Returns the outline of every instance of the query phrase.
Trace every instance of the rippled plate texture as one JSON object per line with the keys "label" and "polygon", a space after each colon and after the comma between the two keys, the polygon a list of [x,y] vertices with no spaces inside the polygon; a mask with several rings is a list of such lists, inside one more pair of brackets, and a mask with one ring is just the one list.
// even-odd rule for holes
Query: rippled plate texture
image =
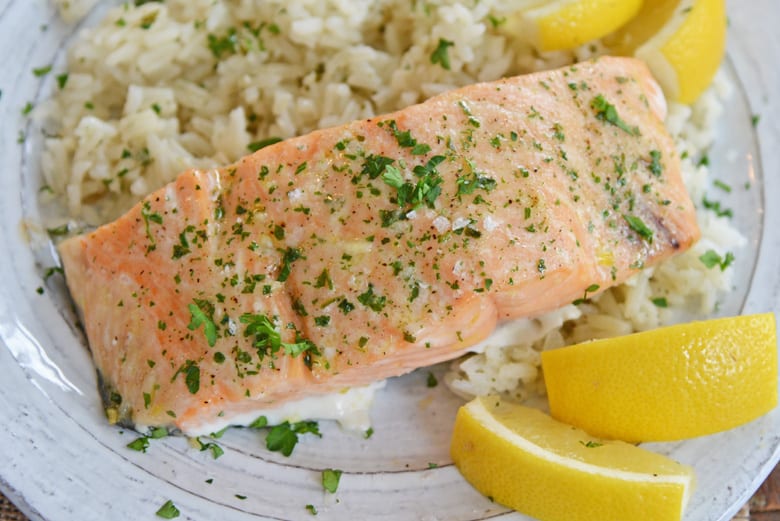
{"label": "rippled plate texture", "polygon": [[[22,223],[38,220],[36,161],[40,139],[19,112],[26,102],[42,98],[54,79],[41,82],[31,74],[31,68],[63,60],[62,48],[73,30],[60,24],[44,0],[0,0],[0,60],[2,64],[0,108],[0,320],[0,488],[33,519],[57,520],[153,519],[156,509],[170,498],[188,519],[311,519],[307,504],[316,506],[319,519],[416,519],[425,520],[528,519],[485,500],[463,481],[448,458],[449,436],[458,402],[443,386],[428,390],[423,371],[392,381],[378,395],[373,414],[375,433],[368,441],[323,421],[323,440],[305,439],[288,459],[265,450],[259,433],[232,429],[220,442],[226,454],[215,462],[208,453],[193,450],[182,437],[158,440],[145,455],[124,448],[134,435],[106,425],[96,389],[94,369],[61,284],[49,283],[44,295],[36,294],[45,267],[53,263],[49,243],[33,240]],[[774,91],[780,86],[780,37],[772,26],[780,16],[780,6],[770,0],[756,0],[731,10],[728,74],[737,84],[710,158],[716,177],[738,187],[750,180],[751,190],[735,190],[728,202],[750,243],[741,253],[735,293],[720,308],[723,314],[780,310],[780,207],[764,195],[780,193],[780,101]],[[654,444],[649,447],[695,467],[699,484],[685,517],[689,521],[727,521],[751,495],[780,457],[780,412],[776,411],[754,422],[729,432],[673,444]],[[323,493],[319,470],[330,467],[345,471],[336,495]],[[750,124],[753,113],[761,116],[757,135]],[[20,131],[34,133],[22,144],[16,143]]]}

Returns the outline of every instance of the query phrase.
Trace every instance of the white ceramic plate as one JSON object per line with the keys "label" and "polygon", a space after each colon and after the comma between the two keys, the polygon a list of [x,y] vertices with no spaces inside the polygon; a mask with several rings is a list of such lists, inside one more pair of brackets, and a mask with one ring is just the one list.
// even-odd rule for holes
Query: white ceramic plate
{"label": "white ceramic plate", "polygon": [[[260,433],[233,429],[220,442],[226,454],[215,462],[207,452],[193,451],[182,437],[158,440],[145,455],[124,447],[135,435],[106,425],[96,388],[95,373],[61,283],[50,280],[43,295],[37,294],[45,268],[53,264],[49,243],[32,240],[21,223],[39,221],[37,160],[41,137],[33,134],[22,144],[17,143],[19,132],[36,132],[19,113],[26,102],[41,99],[52,86],[53,74],[42,82],[31,74],[31,68],[63,61],[63,49],[74,29],[61,24],[45,0],[0,0],[0,122],[0,288],[0,488],[34,520],[154,519],[157,508],[170,498],[181,509],[183,519],[311,519],[307,503],[318,509],[318,519],[414,519],[425,520],[528,519],[487,501],[464,482],[448,458],[449,435],[458,401],[442,386],[428,390],[423,371],[393,381],[379,394],[373,414],[375,433],[369,440],[340,431],[335,425],[322,422],[323,439],[304,438],[290,459],[265,450]],[[780,102],[774,92],[780,85],[780,38],[773,25],[780,17],[780,6],[771,0],[755,0],[731,10],[729,57],[725,72],[738,84],[711,156],[716,177],[736,187],[727,201],[750,244],[740,252],[736,291],[721,307],[723,315],[780,310],[780,208],[771,196],[780,192]],[[780,458],[780,410],[733,431],[673,444],[654,444],[650,448],[696,467],[698,486],[686,515],[686,521],[726,521],[740,508]],[[323,493],[319,470],[334,467],[345,471],[337,495]],[[757,135],[751,125],[751,114],[761,114]],[[740,189],[749,180],[751,189]]]}

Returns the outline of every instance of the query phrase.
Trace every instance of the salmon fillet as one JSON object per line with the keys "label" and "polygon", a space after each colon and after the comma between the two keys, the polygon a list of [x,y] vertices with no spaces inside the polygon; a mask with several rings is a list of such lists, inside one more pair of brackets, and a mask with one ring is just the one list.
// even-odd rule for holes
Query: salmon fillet
{"label": "salmon fillet", "polygon": [[642,62],[625,58],[604,58],[566,68],[457,89],[398,112],[319,131],[266,147],[223,169],[185,171],[174,182],[149,195],[118,220],[59,245],[69,288],[82,317],[98,373],[122,421],[145,426],[174,426],[189,434],[204,426],[290,401],[367,384],[456,357],[491,334],[499,321],[538,315],[620,283],[639,270],[688,248],[699,236],[694,209],[681,179],[679,158],[663,123],[666,108],[661,91]]}

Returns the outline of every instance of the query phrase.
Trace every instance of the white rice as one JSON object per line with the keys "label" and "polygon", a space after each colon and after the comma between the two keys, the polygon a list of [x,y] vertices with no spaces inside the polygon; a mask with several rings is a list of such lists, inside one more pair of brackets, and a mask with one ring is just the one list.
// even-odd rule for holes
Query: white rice
{"label": "white rice", "polygon": [[[35,113],[48,129],[41,163],[46,184],[65,208],[66,218],[97,225],[117,217],[142,196],[172,180],[183,169],[227,164],[248,153],[250,144],[271,137],[287,138],[317,129],[396,110],[457,86],[558,66],[607,52],[597,43],[573,51],[539,55],[513,35],[502,34],[500,21],[520,0],[481,0],[476,2],[388,0],[170,0],[113,8],[97,26],[81,32],[68,51],[68,82]],[[727,219],[700,208],[698,216],[704,238],[690,250],[577,307],[571,305],[542,317],[508,324],[477,348],[479,353],[453,362],[445,381],[457,393],[467,396],[497,393],[520,400],[541,389],[540,351],[574,342],[658,327],[683,317],[712,313],[723,293],[731,289],[732,269],[707,269],[698,257],[711,248],[722,255],[741,246],[745,240]],[[684,178],[695,202],[702,201],[709,168],[693,163],[712,143],[712,132],[730,88],[721,80],[692,107],[671,104],[666,125],[688,158],[683,160]],[[66,19],[75,19],[93,5],[95,0],[54,0]],[[450,70],[431,62],[430,56],[441,38],[449,41]],[[669,306],[660,308],[652,300],[664,297]],[[442,222],[435,225],[445,228],[458,223]]]}

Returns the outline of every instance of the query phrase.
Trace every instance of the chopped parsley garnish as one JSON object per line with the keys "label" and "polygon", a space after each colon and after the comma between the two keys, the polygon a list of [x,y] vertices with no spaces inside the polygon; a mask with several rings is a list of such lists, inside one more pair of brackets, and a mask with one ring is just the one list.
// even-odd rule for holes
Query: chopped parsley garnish
{"label": "chopped parsley garnish", "polygon": [[261,149],[274,144],[281,142],[283,138],[277,137],[270,137],[265,139],[257,141],[251,142],[247,147],[250,152],[255,152]]}
{"label": "chopped parsley garnish", "polygon": [[437,386],[438,385],[438,381],[436,377],[432,372],[428,372],[426,382],[427,387],[429,388],[433,388]]}
{"label": "chopped parsley garnish", "polygon": [[217,59],[221,58],[223,54],[234,54],[238,47],[238,35],[235,28],[230,28],[225,35],[219,36],[212,34],[208,34],[207,39],[209,48]]}
{"label": "chopped parsley garnish", "polygon": [[67,223],[58,227],[52,228],[47,228],[47,233],[51,236],[61,236],[69,234],[69,227]]}
{"label": "chopped parsley garnish", "polygon": [[356,307],[352,303],[345,299],[343,299],[339,302],[338,307],[345,315],[352,311]]}
{"label": "chopped parsley garnish", "polygon": [[597,284],[592,284],[586,288],[584,292],[583,297],[572,302],[574,305],[578,305],[584,303],[588,301],[588,295],[593,293],[599,290],[600,286]]}
{"label": "chopped parsley garnish", "polygon": [[404,212],[400,210],[387,210],[381,209],[379,213],[382,227],[386,228],[390,226],[396,222],[405,218]]}
{"label": "chopped parsley garnish", "polygon": [[566,141],[565,140],[565,135],[563,131],[563,127],[558,123],[553,124],[553,130],[554,132],[553,137],[559,141],[562,142]]}
{"label": "chopped parsley garnish", "polygon": [[659,298],[654,298],[652,299],[652,303],[656,306],[660,308],[666,308],[668,307],[668,303],[666,298],[664,297],[657,297]]}
{"label": "chopped parsley garnish", "polygon": [[244,336],[253,338],[252,345],[257,351],[260,358],[262,359],[266,356],[274,356],[281,348],[281,336],[271,321],[266,315],[258,314],[244,313],[240,318],[240,322],[246,325],[244,332]]}
{"label": "chopped parsley garnish", "polygon": [[730,218],[733,217],[733,211],[730,209],[721,207],[721,202],[709,200],[706,195],[702,197],[702,205],[705,209],[712,210],[719,217],[726,217]]}
{"label": "chopped parsley garnish", "polygon": [[717,266],[723,271],[731,265],[735,258],[732,252],[727,252],[723,257],[711,248],[698,258],[709,270]]}
{"label": "chopped parsley garnish", "polygon": [[393,270],[393,275],[396,276],[403,270],[403,263],[400,261],[396,260],[391,263],[390,266]]}
{"label": "chopped parsley garnish", "polygon": [[160,439],[168,436],[169,434],[167,428],[163,427],[157,427],[152,429],[148,437],[151,439]]}
{"label": "chopped parsley garnish", "polygon": [[494,189],[498,185],[494,178],[485,176],[473,170],[469,175],[458,176],[456,180],[457,188],[457,195],[465,195],[473,193],[477,188],[488,192]]}
{"label": "chopped parsley garnish", "polygon": [[387,300],[385,296],[381,296],[374,293],[374,285],[369,282],[368,289],[357,297],[360,303],[376,312],[381,312],[385,305]]}
{"label": "chopped parsley garnish", "polygon": [[438,155],[431,158],[426,165],[418,165],[412,170],[418,179],[416,183],[405,181],[400,170],[390,165],[386,166],[382,177],[385,183],[397,190],[397,204],[402,208],[409,206],[415,209],[425,204],[430,208],[434,207],[435,200],[441,194],[441,185],[443,181],[436,168],[446,157]]}
{"label": "chopped parsley garnish", "polygon": [[650,152],[651,162],[649,168],[652,174],[656,176],[660,176],[663,171],[663,167],[661,163],[661,152],[657,150],[651,150]]}
{"label": "chopped parsley garnish", "polygon": [[64,89],[67,84],[69,77],[70,76],[66,73],[62,73],[64,74],[57,75],[56,78],[59,89]]}
{"label": "chopped parsley garnish", "polygon": [[204,327],[204,333],[209,346],[212,347],[216,344],[217,336],[217,327],[213,320],[214,306],[206,300],[198,299],[194,299],[194,303],[187,305],[191,315],[191,319],[188,325],[188,329],[192,331],[197,330],[202,324]]}
{"label": "chopped parsley garnish", "polygon": [[263,428],[268,426],[268,421],[266,416],[260,416],[246,427],[250,428],[257,429]]}
{"label": "chopped parsley garnish", "polygon": [[282,347],[289,356],[296,357],[305,352],[304,362],[311,370],[311,360],[310,355],[313,354],[318,355],[320,353],[317,347],[313,342],[298,335],[295,343],[286,343],[282,342]]}
{"label": "chopped parsley garnish", "polygon": [[[276,329],[271,321],[266,315],[260,314],[256,314],[244,313],[240,318],[240,322],[246,325],[244,332],[244,337],[253,337],[252,345],[258,351],[258,356],[262,359],[266,356],[273,356],[283,349],[286,354],[295,357],[303,353],[312,354],[319,354],[319,351],[314,343],[297,335],[296,342],[292,343],[282,342],[281,335]],[[306,364],[310,367],[310,363]]]}
{"label": "chopped parsley garnish", "polygon": [[166,519],[173,519],[179,517],[180,513],[179,509],[177,508],[171,500],[167,500],[156,512],[156,516]]}
{"label": "chopped parsley garnish", "polygon": [[193,363],[188,366],[186,370],[185,377],[185,381],[188,389],[191,394],[195,394],[198,392],[200,385],[200,370],[198,366]]}
{"label": "chopped parsley garnish", "polygon": [[713,184],[715,187],[719,188],[729,194],[732,190],[731,186],[724,182],[719,180],[715,180],[714,179]]}
{"label": "chopped parsley garnish", "polygon": [[475,128],[479,128],[481,125],[480,121],[473,116],[471,110],[467,104],[464,100],[458,100],[458,104],[463,112],[468,118],[468,123]]}
{"label": "chopped parsley garnish", "polygon": [[648,227],[640,218],[629,214],[624,214],[623,216],[625,220],[628,224],[630,229],[637,233],[641,237],[647,241],[648,243],[652,243],[653,239],[653,230]]}
{"label": "chopped parsley garnish", "polygon": [[50,267],[45,270],[43,278],[44,282],[48,280],[51,277],[56,274],[64,274],[64,269],[58,266],[53,266],[51,267]]}
{"label": "chopped parsley garnish", "polygon": [[261,34],[264,29],[267,29],[269,33],[276,35],[280,33],[280,27],[274,23],[269,24],[262,22],[254,28],[249,21],[244,21],[239,29],[232,27],[228,29],[224,35],[220,36],[213,34],[208,35],[208,46],[215,58],[219,59],[226,55],[241,53],[242,54],[247,54],[253,51],[266,51],[266,46]]}
{"label": "chopped parsley garnish", "polygon": [[308,504],[306,505],[305,506],[306,510],[312,515],[317,515],[317,509],[312,504]]}
{"label": "chopped parsley garnish", "polygon": [[751,123],[752,127],[756,128],[757,127],[759,123],[761,118],[760,115],[756,114],[753,114],[751,117]]}
{"label": "chopped parsley garnish", "polygon": [[179,236],[180,240],[180,244],[174,244],[172,251],[172,260],[176,260],[190,253],[191,253],[186,235],[186,232],[183,231]]}
{"label": "chopped parsley garnish", "polygon": [[27,102],[21,111],[22,115],[28,115],[33,110],[34,106],[31,102]]}
{"label": "chopped parsley garnish", "polygon": [[282,260],[282,265],[280,269],[277,281],[282,282],[286,281],[290,275],[291,269],[291,265],[293,262],[303,258],[303,256],[300,250],[296,248],[292,248],[288,247],[285,251]]}
{"label": "chopped parsley garnish", "polygon": [[274,237],[278,240],[283,240],[285,236],[285,231],[284,227],[278,225],[274,225],[273,233]]}
{"label": "chopped parsley garnish", "polygon": [[37,77],[41,77],[47,75],[52,69],[52,65],[48,65],[39,68],[35,68],[32,70],[33,74]]}
{"label": "chopped parsley garnish", "polygon": [[427,144],[416,143],[412,148],[412,152],[411,150],[412,155],[424,155],[430,152],[431,151],[431,147]]}
{"label": "chopped parsley garnish", "polygon": [[163,221],[162,216],[157,212],[152,212],[150,203],[149,201],[145,201],[142,206],[141,213],[145,227],[145,232],[150,244],[147,247],[147,253],[148,253],[156,249],[156,241],[150,229],[150,223],[161,225]]}
{"label": "chopped parsley garnish", "polygon": [[304,317],[308,316],[308,313],[303,303],[299,298],[293,299],[292,306],[291,306],[294,312],[299,316]]}
{"label": "chopped parsley garnish", "polygon": [[156,20],[159,13],[159,11],[153,11],[146,15],[141,19],[140,27],[145,30],[148,30],[153,24]]}
{"label": "chopped parsley garnish", "polygon": [[597,448],[603,446],[603,443],[597,442],[590,440],[586,442],[580,440],[580,444],[587,448]]}
{"label": "chopped parsley garnish", "polygon": [[504,16],[498,17],[495,16],[491,14],[487,16],[493,28],[496,28],[503,24],[507,21],[507,17]]}
{"label": "chopped parsley garnish", "polygon": [[181,372],[185,375],[185,383],[190,393],[195,394],[199,391],[200,383],[200,368],[193,360],[188,360],[178,368],[171,379],[171,383],[175,380]]}
{"label": "chopped parsley garnish", "polygon": [[126,445],[126,447],[131,449],[137,451],[145,453],[149,446],[148,437],[144,436],[137,438],[131,442]]}
{"label": "chopped parsley garnish", "polygon": [[412,155],[423,155],[428,153],[431,149],[429,145],[418,143],[416,139],[412,137],[410,130],[400,131],[395,120],[391,120],[387,121],[379,122],[379,126],[387,125],[395,138],[399,146],[412,149]]}
{"label": "chopped parsley garnish", "polygon": [[271,428],[266,438],[266,447],[271,451],[280,452],[285,456],[289,457],[292,453],[299,440],[299,435],[310,433],[315,435],[321,437],[317,422],[313,421],[305,421],[294,423],[284,422]]}
{"label": "chopped parsley garnish", "polygon": [[399,146],[407,148],[413,148],[417,143],[416,139],[412,137],[410,130],[402,131],[399,130],[395,121],[393,120],[389,122],[389,126]]}
{"label": "chopped parsley garnish", "polygon": [[331,493],[335,493],[337,491],[342,471],[335,469],[326,469],[322,471],[322,482],[323,488],[327,491]]}
{"label": "chopped parsley garnish", "polygon": [[454,46],[454,42],[441,38],[440,37],[437,47],[430,56],[430,60],[432,64],[439,64],[446,70],[450,70],[450,65],[448,48]]}
{"label": "chopped parsley garnish", "polygon": [[195,441],[199,446],[199,450],[202,452],[206,451],[210,451],[212,455],[213,459],[217,459],[224,454],[224,450],[217,444],[213,442],[205,442],[205,443],[196,437]]}
{"label": "chopped parsley garnish", "polygon": [[326,267],[320,274],[317,278],[314,285],[315,288],[319,288],[328,287],[328,289],[333,289],[334,285],[332,280]]}
{"label": "chopped parsley garnish", "polygon": [[625,121],[620,118],[614,105],[613,105],[606,100],[603,95],[599,95],[591,101],[591,106],[596,112],[596,117],[600,120],[609,123],[634,136],[639,136],[640,134],[639,128],[636,126],[630,127]]}
{"label": "chopped parsley garnish", "polygon": [[366,157],[359,176],[366,175],[371,179],[375,179],[384,173],[386,167],[393,164],[395,160],[391,158],[379,155],[375,155],[371,154]]}
{"label": "chopped parsley garnish", "polygon": [[400,189],[404,183],[404,179],[401,171],[394,167],[388,165],[385,169],[383,175],[383,179],[385,183],[395,188]]}

